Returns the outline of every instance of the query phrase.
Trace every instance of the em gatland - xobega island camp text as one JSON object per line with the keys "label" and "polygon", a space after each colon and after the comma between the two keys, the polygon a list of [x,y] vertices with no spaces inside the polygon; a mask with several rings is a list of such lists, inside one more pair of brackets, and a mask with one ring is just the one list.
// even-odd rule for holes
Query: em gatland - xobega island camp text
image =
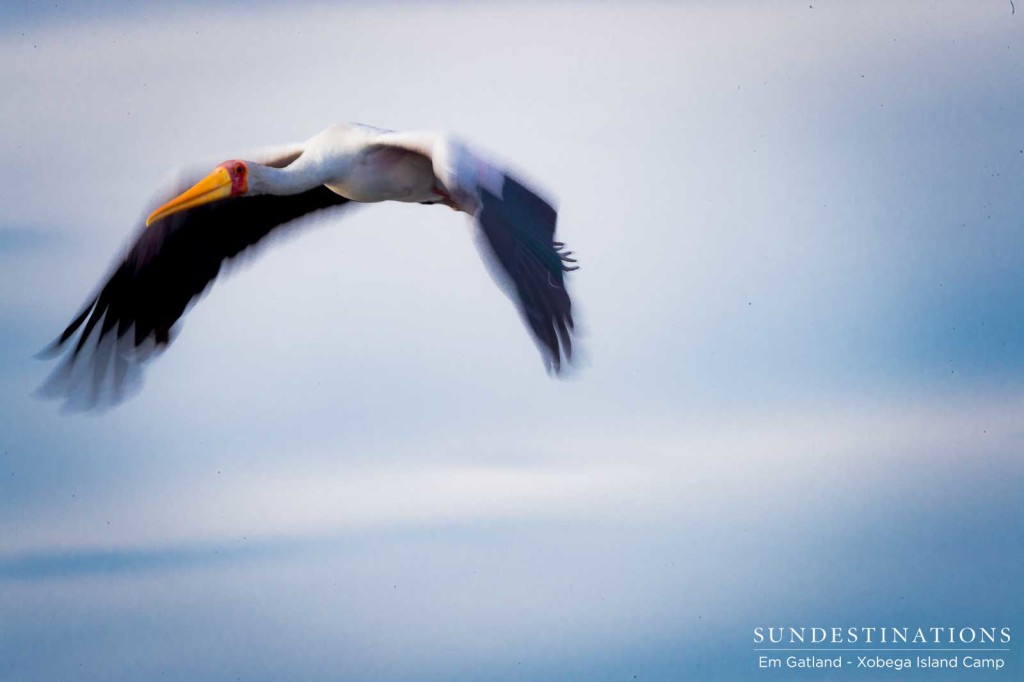
{"label": "em gatland - xobega island camp text", "polygon": [[783,657],[762,655],[758,656],[758,669],[779,669],[783,668],[798,669],[849,668],[902,670],[911,668],[934,669],[981,669],[1002,670],[1005,666],[1005,659],[1001,656],[980,656],[976,655],[948,656],[921,655],[920,656],[873,655],[857,655],[853,657],[816,655]]}

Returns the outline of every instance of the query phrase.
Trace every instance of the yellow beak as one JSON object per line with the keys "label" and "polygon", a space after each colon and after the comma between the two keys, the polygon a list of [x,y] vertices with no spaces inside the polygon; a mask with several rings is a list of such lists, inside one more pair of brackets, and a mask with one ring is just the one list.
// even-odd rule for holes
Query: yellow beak
{"label": "yellow beak", "polygon": [[223,167],[219,167],[185,192],[156,209],[146,220],[147,227],[156,221],[184,210],[231,196],[232,188],[231,178],[227,170]]}

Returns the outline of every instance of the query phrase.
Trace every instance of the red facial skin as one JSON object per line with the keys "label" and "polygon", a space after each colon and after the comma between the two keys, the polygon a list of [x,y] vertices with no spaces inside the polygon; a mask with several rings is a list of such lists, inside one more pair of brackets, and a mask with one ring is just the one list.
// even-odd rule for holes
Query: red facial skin
{"label": "red facial skin", "polygon": [[248,189],[247,181],[248,173],[248,169],[245,161],[235,160],[230,160],[219,165],[226,170],[231,180],[231,196],[235,196],[245,194]]}

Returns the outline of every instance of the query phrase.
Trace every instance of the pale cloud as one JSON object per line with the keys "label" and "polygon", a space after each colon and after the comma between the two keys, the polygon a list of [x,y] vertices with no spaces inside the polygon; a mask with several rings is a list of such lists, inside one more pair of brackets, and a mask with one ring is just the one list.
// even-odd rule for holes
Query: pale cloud
{"label": "pale cloud", "polygon": [[[1022,464],[1014,454],[1024,441],[1014,396],[949,395],[914,404],[882,403],[773,412],[740,412],[730,415],[691,415],[673,424],[650,422],[640,431],[613,424],[584,435],[540,432],[530,434],[468,433],[456,440],[448,436],[358,453],[250,453],[253,465],[227,473],[206,471],[202,477],[177,477],[166,483],[148,480],[131,490],[83,492],[84,498],[64,501],[26,519],[8,519],[2,533],[5,554],[30,552],[55,546],[93,550],[135,547],[156,549],[200,542],[228,545],[244,537],[256,542],[289,538],[324,538],[352,532],[498,522],[586,518],[630,526],[654,525],[683,530],[711,526],[724,533],[757,517],[772,518],[776,523],[825,524],[836,515],[866,513],[874,502],[896,495],[913,479],[960,477],[966,487],[980,485],[997,472],[1020,477]],[[827,496],[834,505],[828,515],[805,518]],[[518,462],[494,460],[490,451],[496,447],[519,458]]]}

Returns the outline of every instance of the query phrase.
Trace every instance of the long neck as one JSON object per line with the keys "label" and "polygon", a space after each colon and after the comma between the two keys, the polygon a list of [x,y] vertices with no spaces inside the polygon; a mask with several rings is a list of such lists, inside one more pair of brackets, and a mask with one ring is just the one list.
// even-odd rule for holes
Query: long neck
{"label": "long neck", "polygon": [[319,164],[309,159],[305,159],[301,156],[285,168],[276,168],[251,162],[247,163],[250,172],[249,183],[249,192],[255,194],[292,195],[304,192],[323,184],[326,178]]}

